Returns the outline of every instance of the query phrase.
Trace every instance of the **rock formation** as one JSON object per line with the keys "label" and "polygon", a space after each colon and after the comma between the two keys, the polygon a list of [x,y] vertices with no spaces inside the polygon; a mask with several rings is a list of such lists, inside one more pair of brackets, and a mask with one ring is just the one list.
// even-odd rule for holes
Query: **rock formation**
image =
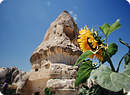
{"label": "rock formation", "polygon": [[67,11],[63,11],[55,21],[51,24],[44,37],[44,39],[42,42],[36,49],[33,53],[30,59],[30,61],[32,65],[32,69],[27,83],[24,89],[24,94],[27,95],[32,95],[32,93],[35,95],[43,95],[44,93],[44,89],[47,87],[52,89],[55,93],[55,95],[64,95],[75,95],[76,91],[74,87],[74,84],[76,75],[77,67],[73,66],[79,56],[80,56],[81,52],[77,42],[78,29],[76,24],[73,19],[69,14]]}
{"label": "rock formation", "polygon": [[16,91],[16,93],[24,95],[44,95],[44,90],[45,88],[49,88],[52,89],[55,94],[53,95],[75,95],[76,93],[76,91],[74,85],[75,80],[76,76],[77,68],[76,66],[73,66],[79,56],[80,56],[81,52],[77,42],[78,29],[76,24],[73,19],[69,14],[67,11],[63,11],[59,16],[50,26],[46,33],[44,38],[42,42],[36,49],[33,53],[30,59],[31,65],[32,63],[32,68],[30,72],[28,73],[22,72],[17,69],[18,68],[14,68],[10,70],[2,69],[0,71],[0,76],[1,80],[4,80],[8,78],[11,85],[15,85]]}
{"label": "rock formation", "polygon": [[[6,95],[44,95],[44,90],[45,88],[49,88],[53,91],[54,95],[77,95],[77,92],[74,85],[76,76],[76,73],[78,68],[77,66],[73,66],[77,59],[80,55],[83,52],[81,52],[77,42],[78,29],[76,24],[73,19],[69,14],[67,11],[63,11],[59,16],[50,26],[46,33],[43,41],[42,42],[36,49],[33,53],[30,59],[31,65],[32,63],[32,68],[30,72],[28,73],[19,70],[15,67],[11,68],[0,68],[0,93],[6,92],[7,90],[14,89],[14,93],[9,94],[5,93],[3,94]],[[92,89],[92,87],[98,86],[98,88],[101,86],[97,85],[95,81],[91,79],[87,79],[87,83],[82,84],[85,86]],[[102,95],[108,94],[110,95],[114,93],[103,88],[101,88]],[[120,95],[120,91],[119,93],[114,92],[116,93],[113,95]]]}
{"label": "rock formation", "polygon": [[[18,70],[18,68],[14,67],[10,68],[0,68],[0,90],[3,91],[4,95],[6,93],[6,89],[8,89],[8,90],[13,88],[14,89],[16,90],[16,93],[20,93],[26,83],[29,76],[29,74],[25,72]],[[6,84],[6,88],[5,86]]]}
{"label": "rock formation", "polygon": [[42,42],[34,52],[32,56],[31,57],[30,62],[31,60],[32,65],[35,64],[43,64],[42,61],[46,59],[47,60],[51,61],[53,63],[59,63],[70,64],[74,64],[81,52],[80,51],[79,47],[77,47],[78,43],[77,42],[78,29],[76,24],[75,23],[73,19],[68,13],[69,12],[63,11],[65,12],[61,13],[59,17],[51,24],[49,29],[48,29],[46,33],[43,41]]}

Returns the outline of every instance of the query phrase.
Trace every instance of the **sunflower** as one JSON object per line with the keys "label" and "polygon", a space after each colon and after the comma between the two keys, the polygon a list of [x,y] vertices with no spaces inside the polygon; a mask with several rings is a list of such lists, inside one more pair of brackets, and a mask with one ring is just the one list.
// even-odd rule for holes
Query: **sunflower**
{"label": "sunflower", "polygon": [[99,46],[98,43],[93,36],[93,33],[91,32],[90,31],[86,26],[83,30],[81,27],[81,31],[78,33],[81,34],[77,37],[79,37],[78,41],[80,45],[81,50],[84,52],[88,50],[96,51],[97,50]]}
{"label": "sunflower", "polygon": [[99,59],[102,63],[103,60],[102,49],[99,49],[96,53],[89,56],[89,58],[94,59],[92,58]]}
{"label": "sunflower", "polygon": [[102,50],[98,48],[101,46],[99,45],[97,40],[95,40],[94,36],[93,38],[93,34],[87,27],[87,25],[83,30],[82,27],[80,33],[79,31],[79,36],[77,37],[79,37],[78,41],[81,49],[84,53],[85,52],[89,50],[94,52],[97,51],[99,51],[94,54],[89,57],[91,58],[95,58],[93,57],[100,59],[98,60],[103,61],[102,52]]}

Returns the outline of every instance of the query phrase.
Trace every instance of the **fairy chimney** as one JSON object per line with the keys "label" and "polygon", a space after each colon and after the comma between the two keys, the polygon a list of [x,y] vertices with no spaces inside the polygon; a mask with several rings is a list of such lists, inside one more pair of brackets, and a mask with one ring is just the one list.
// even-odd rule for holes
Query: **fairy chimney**
{"label": "fairy chimney", "polygon": [[50,26],[45,35],[44,39],[41,44],[37,47],[30,59],[32,65],[36,63],[42,63],[42,60],[46,60],[44,59],[51,61],[53,63],[60,63],[69,64],[73,65],[81,53],[81,52],[78,46],[77,41],[78,28],[73,19],[69,14],[67,11],[63,11],[59,16]]}
{"label": "fairy chimney", "polygon": [[63,95],[74,95],[76,91],[75,92],[74,83],[76,75],[77,67],[75,67],[73,66],[79,56],[80,56],[81,52],[79,47],[78,46],[77,39],[78,31],[79,31],[77,26],[73,19],[67,11],[63,11],[54,22],[52,22],[44,37],[43,41],[41,43],[36,49],[33,53],[30,59],[31,65],[32,63],[32,68],[30,76],[24,90],[25,91],[27,95],[32,95],[29,93],[34,93],[34,95],[38,93],[39,93],[42,95],[44,94],[44,88],[48,87],[54,90],[55,91],[55,95],[61,95],[60,93],[64,93]]}

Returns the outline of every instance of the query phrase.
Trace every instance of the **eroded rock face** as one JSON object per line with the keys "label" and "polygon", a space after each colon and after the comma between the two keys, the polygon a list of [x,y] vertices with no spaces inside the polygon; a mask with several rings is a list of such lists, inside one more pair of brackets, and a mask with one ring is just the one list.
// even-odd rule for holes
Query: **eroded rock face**
{"label": "eroded rock face", "polygon": [[67,11],[63,11],[58,17],[50,26],[46,33],[43,41],[42,42],[36,49],[33,53],[30,59],[30,61],[32,64],[32,69],[26,86],[24,89],[25,94],[23,95],[31,95],[37,93],[41,93],[39,94],[44,95],[43,90],[44,92],[44,88],[48,87],[54,90],[55,91],[55,95],[61,95],[61,93],[64,95],[75,95],[76,91],[74,87],[75,77],[76,77],[77,67],[75,66],[73,66],[79,56],[80,56],[81,52],[79,47],[78,46],[77,40],[78,30],[77,26],[72,18]]}
{"label": "eroded rock face", "polygon": [[63,64],[59,64],[55,63],[56,64],[51,64],[50,67],[50,75],[52,79],[75,79],[76,77],[77,68],[78,67],[74,66],[75,67]]}
{"label": "eroded rock face", "polygon": [[[43,41],[42,42],[36,49],[33,53],[30,59],[30,61],[32,65],[32,70],[28,73],[27,73],[20,71],[16,68],[14,68],[10,70],[0,69],[0,76],[1,80],[7,78],[8,78],[10,83],[16,86],[16,93],[26,95],[36,95],[41,94],[39,95],[44,95],[44,88],[48,87],[52,89],[55,91],[55,95],[75,95],[76,93],[76,89],[75,91],[74,84],[77,70],[77,66],[73,66],[79,56],[80,56],[81,52],[78,46],[77,40],[78,30],[77,26],[72,18],[67,11],[63,11],[58,17],[50,26],[46,33]],[[5,76],[9,75],[8,76],[8,77]]]}
{"label": "eroded rock face", "polygon": [[75,79],[50,79],[49,81],[48,79],[47,86],[48,88],[57,89],[65,89],[63,90],[68,89],[75,89],[74,86]]}
{"label": "eroded rock face", "polygon": [[26,85],[27,81],[29,78],[30,75],[31,74],[28,73],[24,74],[22,77],[21,75],[21,79],[16,83],[17,87],[16,92],[18,94],[22,94],[23,92],[24,86]]}
{"label": "eroded rock face", "polygon": [[2,85],[2,87],[5,83],[9,85],[10,85],[10,89],[13,85],[14,87],[15,85],[16,93],[21,93],[21,91],[25,85],[29,77],[29,73],[28,73],[18,70],[18,68],[14,67],[10,68],[0,68],[0,85]]}
{"label": "eroded rock face", "polygon": [[7,73],[8,73],[8,69],[4,68],[1,67],[0,70],[0,81],[4,81]]}
{"label": "eroded rock face", "polygon": [[19,82],[20,80],[21,82],[22,77],[27,73],[19,70],[17,69],[19,68],[13,67],[11,68],[0,68],[0,79],[2,82],[6,82],[10,84],[12,83],[16,83],[15,84]]}
{"label": "eroded rock face", "polygon": [[30,59],[31,63],[33,64],[37,64],[37,63],[41,64],[44,59],[51,61],[53,63],[59,63],[70,64],[74,64],[78,57],[81,53],[81,52],[78,46],[77,39],[78,30],[77,26],[74,21],[72,17],[70,16],[68,12],[64,11],[59,16],[50,26],[45,35],[44,39],[40,45],[37,48],[34,52]]}

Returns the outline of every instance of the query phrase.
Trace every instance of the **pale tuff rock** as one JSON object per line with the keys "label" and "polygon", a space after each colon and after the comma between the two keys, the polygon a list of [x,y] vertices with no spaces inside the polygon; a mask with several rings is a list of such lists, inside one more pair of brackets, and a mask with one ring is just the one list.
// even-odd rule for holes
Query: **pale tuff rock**
{"label": "pale tuff rock", "polygon": [[[79,67],[75,66],[67,65],[62,63],[58,64],[60,63],[55,63],[48,62],[44,63],[40,68],[39,67],[37,72],[34,70],[36,69],[32,69],[30,77],[31,81],[33,79],[40,79],[42,77],[46,77],[47,76],[52,79],[73,79],[74,78],[75,80],[76,76],[77,68]],[[37,75],[33,75],[36,73]]]}
{"label": "pale tuff rock", "polygon": [[76,61],[80,55],[81,53],[79,46],[77,42],[77,36],[79,31],[77,26],[73,19],[69,14],[67,11],[63,11],[58,17],[50,26],[45,35],[44,39],[41,43],[36,49],[33,53],[30,59],[30,61],[32,65],[32,69],[27,83],[24,89],[24,93],[25,91],[26,95],[30,95],[33,93],[40,92],[41,95],[43,95],[43,92],[46,87],[52,88],[55,92],[55,95],[75,95],[76,91],[74,87],[74,84],[76,76],[77,68],[76,66],[72,66]]}
{"label": "pale tuff rock", "polygon": [[0,68],[0,77],[1,81],[4,81],[5,78],[7,73],[8,73],[8,70],[5,68]]}
{"label": "pale tuff rock", "polygon": [[12,87],[16,89],[16,92],[18,92],[22,90],[28,79],[29,75],[30,74],[19,70],[17,69],[19,68],[14,67],[10,68],[0,68],[0,83],[3,83],[3,84],[0,85],[4,85],[5,82],[6,84],[10,84],[9,85],[10,90]]}
{"label": "pale tuff rock", "polygon": [[76,95],[76,92],[74,84],[75,83],[75,79],[51,79],[47,81],[47,87],[52,89],[53,92],[55,92],[55,95]]}
{"label": "pale tuff rock", "polygon": [[23,79],[24,75],[25,75],[28,73],[18,70],[18,68],[14,67],[11,68],[0,68],[0,81],[5,82],[12,84],[12,83],[16,84]]}
{"label": "pale tuff rock", "polygon": [[75,79],[50,79],[49,81],[48,79],[47,86],[48,88],[57,89],[65,89],[63,90],[67,89],[65,90],[70,89],[75,89],[74,86]]}
{"label": "pale tuff rock", "polygon": [[75,80],[76,77],[77,67],[70,66],[63,64],[58,64],[54,63],[56,64],[51,64],[50,69],[50,74],[51,78],[56,79],[54,78],[61,79],[73,79],[74,78]]}
{"label": "pale tuff rock", "polygon": [[[41,95],[43,95],[43,91],[44,91],[45,88],[48,87],[47,84],[51,84],[51,79],[54,83],[55,82],[52,86],[54,87],[48,86],[52,88],[54,89],[52,90],[55,90],[57,94],[54,95],[61,95],[58,93],[62,93],[59,91],[61,91],[65,90],[66,92],[66,94],[65,94],[65,91],[64,94],[65,95],[68,95],[67,93],[69,93],[71,92],[68,91],[73,91],[70,93],[72,93],[73,92],[73,94],[71,94],[70,95],[75,95],[74,94],[75,93],[74,90],[75,90],[74,87],[74,83],[76,75],[77,67],[75,66],[67,65],[62,63],[58,64],[60,63],[52,63],[49,61],[43,61],[46,62],[39,67],[39,65],[37,64],[34,65],[32,70],[31,70],[29,78],[26,85],[24,89],[25,95],[30,95],[32,93],[38,92],[42,93]],[[59,86],[60,90],[59,88],[58,90],[58,85],[61,85],[62,87]],[[57,85],[57,86],[56,89],[54,85]],[[37,69],[38,69],[38,71],[34,71]],[[31,93],[26,93],[29,91]],[[62,86],[64,85],[64,87]]]}
{"label": "pale tuff rock", "polygon": [[17,95],[18,93],[21,94],[25,85],[26,85],[27,81],[29,77],[29,73],[27,74],[26,74],[20,78],[22,79],[17,83],[17,87],[16,91]]}
{"label": "pale tuff rock", "polygon": [[65,11],[60,14],[60,15],[50,26],[50,27],[47,31],[45,35],[44,40],[42,42],[34,52],[30,59],[31,63],[34,64],[38,63],[40,64],[42,60],[47,59],[45,60],[49,60],[53,63],[59,63],[70,64],[74,64],[78,57],[81,53],[81,52],[78,46],[77,39],[78,30],[77,26],[74,21],[72,17],[70,16],[68,12]]}
{"label": "pale tuff rock", "polygon": [[[67,11],[63,11],[58,17],[50,26],[45,35],[44,39],[41,43],[36,49],[33,53],[30,59],[30,61],[32,65],[32,70],[28,73],[22,72],[17,69],[12,69],[11,72],[9,72],[10,77],[9,78],[12,84],[16,86],[16,93],[26,95],[44,95],[44,90],[47,86],[55,91],[55,95],[76,95],[76,91],[74,87],[74,83],[75,81],[77,69],[79,67],[73,66],[76,61],[82,52],[80,50],[79,46],[77,42],[77,36],[79,31],[77,26],[73,19],[69,14]],[[1,79],[5,79],[3,78],[6,77],[6,72],[7,74],[8,70],[7,71],[3,69],[0,72]]]}
{"label": "pale tuff rock", "polygon": [[[89,88],[93,87],[97,85],[96,81],[90,78],[88,78],[87,82],[82,84],[83,85],[84,85]],[[80,84],[80,86],[81,86],[81,85]]]}

